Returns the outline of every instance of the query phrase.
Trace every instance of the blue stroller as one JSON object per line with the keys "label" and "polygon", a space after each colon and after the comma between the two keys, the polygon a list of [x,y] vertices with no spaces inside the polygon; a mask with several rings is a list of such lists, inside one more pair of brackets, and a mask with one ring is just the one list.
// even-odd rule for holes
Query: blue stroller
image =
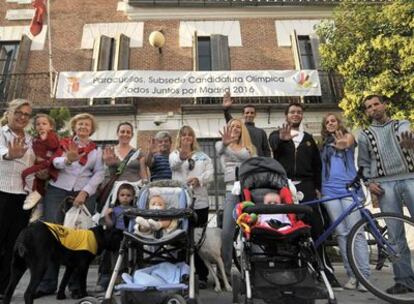
{"label": "blue stroller", "polygon": [[[174,304],[199,303],[195,286],[197,279],[195,275],[194,256],[195,248],[193,234],[193,224],[196,218],[192,208],[193,202],[190,189],[178,182],[169,180],[151,182],[143,187],[139,193],[136,208],[129,209],[124,212],[124,216],[129,219],[128,231],[124,231],[124,237],[121,244],[117,260],[107,289],[103,301],[82,301],[77,303],[115,303],[113,296],[114,289],[120,291],[122,304],[141,304],[153,303]],[[176,229],[168,233],[155,233],[146,235],[137,233],[135,220],[137,216],[147,219],[170,220],[176,220]],[[148,210],[150,197],[155,195],[163,198],[166,206],[165,210]],[[123,283],[115,285],[121,272]],[[125,268],[125,260],[128,260],[128,271],[122,273]]]}

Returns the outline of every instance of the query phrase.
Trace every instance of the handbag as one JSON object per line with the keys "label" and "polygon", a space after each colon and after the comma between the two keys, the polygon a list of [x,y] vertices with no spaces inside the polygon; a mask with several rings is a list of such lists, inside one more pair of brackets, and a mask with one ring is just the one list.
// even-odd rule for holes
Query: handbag
{"label": "handbag", "polygon": [[136,151],[135,149],[132,149],[127,155],[121,163],[119,164],[115,174],[114,173],[111,177],[105,184],[101,185],[101,186],[97,192],[97,197],[96,199],[98,203],[98,206],[103,207],[112,189],[115,182],[124,171],[127,165],[127,164],[132,156]]}
{"label": "handbag", "polygon": [[77,229],[87,229],[91,228],[95,226],[95,224],[89,211],[84,204],[80,206],[74,206],[69,209],[65,214],[65,216],[63,226],[70,228]]}

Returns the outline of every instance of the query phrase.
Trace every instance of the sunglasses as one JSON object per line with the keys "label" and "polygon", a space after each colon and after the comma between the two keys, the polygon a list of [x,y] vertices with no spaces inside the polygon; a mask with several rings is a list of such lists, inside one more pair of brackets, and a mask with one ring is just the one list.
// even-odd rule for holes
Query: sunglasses
{"label": "sunglasses", "polygon": [[192,171],[194,169],[195,165],[195,161],[191,158],[189,158],[188,161],[189,166],[189,170]]}

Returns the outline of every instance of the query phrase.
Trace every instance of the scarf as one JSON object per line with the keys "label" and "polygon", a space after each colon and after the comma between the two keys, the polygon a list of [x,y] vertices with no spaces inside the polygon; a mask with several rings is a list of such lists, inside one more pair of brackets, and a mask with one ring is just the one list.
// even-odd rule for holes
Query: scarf
{"label": "scarf", "polygon": [[[97,146],[96,145],[93,141],[91,141],[84,147],[78,147],[78,153],[81,154],[85,153],[79,160],[80,165],[84,166],[87,162],[88,158],[88,154],[95,149],[96,149]],[[65,151],[69,149],[71,142],[73,142],[77,145],[79,144],[75,142],[73,138],[65,138],[60,141],[61,148],[62,147]]]}
{"label": "scarf", "polygon": [[323,146],[321,154],[322,162],[323,162],[325,166],[323,167],[325,168],[324,172],[323,172],[327,180],[328,178],[329,180],[331,165],[331,158],[335,155],[341,158],[344,163],[346,170],[348,170],[349,166],[347,158],[344,150],[337,150],[335,147],[335,138],[331,135],[329,135],[325,140]]}

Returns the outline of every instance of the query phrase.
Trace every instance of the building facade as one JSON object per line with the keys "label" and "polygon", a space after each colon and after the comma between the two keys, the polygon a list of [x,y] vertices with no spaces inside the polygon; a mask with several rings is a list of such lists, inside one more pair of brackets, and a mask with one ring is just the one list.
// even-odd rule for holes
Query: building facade
{"label": "building facade", "polygon": [[[341,99],[343,82],[338,75],[321,71],[317,36],[313,27],[322,20],[331,18],[333,8],[341,1],[303,0],[100,0],[91,1],[50,0],[50,25],[46,22],[40,35],[32,38],[29,33],[29,24],[34,12],[29,0],[0,0],[0,107],[4,108],[6,101],[19,97],[31,99],[36,104],[36,111],[48,111],[49,107],[68,106],[72,114],[85,111],[96,115],[100,126],[94,138],[102,143],[116,140],[115,127],[121,121],[133,122],[138,134],[137,145],[145,148],[148,138],[160,130],[169,130],[173,136],[182,125],[192,125],[205,151],[214,157],[214,143],[218,137],[218,130],[225,124],[220,98],[175,99],[161,98],[126,98],[82,100],[57,100],[50,97],[53,84],[49,77],[49,58],[51,58],[54,75],[61,71],[136,70],[162,70],[177,71],[200,70],[273,70],[318,69],[323,96],[301,98],[293,96],[283,97],[237,98],[232,112],[234,116],[241,114],[243,104],[249,103],[257,105],[256,125],[270,133],[284,121],[283,109],[287,103],[296,100],[308,104],[303,127],[315,135],[319,135],[321,118],[326,112],[338,111],[337,102]],[[148,38],[153,31],[161,31],[166,39],[161,52],[150,45]],[[220,170],[217,166],[217,174],[212,188],[217,200],[221,190]]]}

